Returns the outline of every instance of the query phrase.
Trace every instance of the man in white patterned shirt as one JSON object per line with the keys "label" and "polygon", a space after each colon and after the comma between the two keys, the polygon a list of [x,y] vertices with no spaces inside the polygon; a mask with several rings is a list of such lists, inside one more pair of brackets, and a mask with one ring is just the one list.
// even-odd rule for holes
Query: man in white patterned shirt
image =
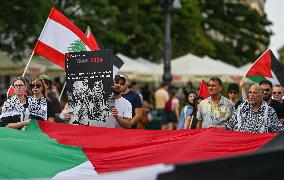
{"label": "man in white patterned shirt", "polygon": [[225,123],[224,128],[226,129],[245,132],[255,132],[262,133],[275,132],[279,133],[284,131],[284,127],[278,119],[276,114],[273,108],[269,106],[266,102],[262,100],[263,92],[262,88],[258,85],[252,85],[249,90],[249,99],[243,102],[238,108],[228,122]]}

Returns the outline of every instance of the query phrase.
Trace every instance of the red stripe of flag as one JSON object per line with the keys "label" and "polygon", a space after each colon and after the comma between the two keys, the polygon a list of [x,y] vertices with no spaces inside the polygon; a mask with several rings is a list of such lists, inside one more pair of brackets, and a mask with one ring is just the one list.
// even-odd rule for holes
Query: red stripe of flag
{"label": "red stripe of flag", "polygon": [[63,54],[47,45],[39,41],[37,41],[36,50],[37,54],[38,54],[48,59],[52,62],[56,64],[62,68],[65,69],[65,67],[64,54]]}
{"label": "red stripe of flag", "polygon": [[163,163],[168,164],[172,164],[190,162],[205,160],[253,152],[277,135],[273,133],[247,133],[231,131],[216,128],[189,130],[181,130],[177,131],[173,130],[131,130],[108,128],[103,128],[82,126],[78,126],[38,121],[39,125],[42,131],[52,138],[56,139],[58,143],[74,146],[82,147],[85,153],[95,168],[98,173],[130,169],[137,167]]}

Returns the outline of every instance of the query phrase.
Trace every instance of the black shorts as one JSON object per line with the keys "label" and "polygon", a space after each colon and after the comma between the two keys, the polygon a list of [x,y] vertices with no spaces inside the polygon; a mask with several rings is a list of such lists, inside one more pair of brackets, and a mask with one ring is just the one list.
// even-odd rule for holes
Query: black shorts
{"label": "black shorts", "polygon": [[165,123],[173,122],[176,123],[177,122],[177,118],[175,112],[173,111],[169,112],[165,112]]}

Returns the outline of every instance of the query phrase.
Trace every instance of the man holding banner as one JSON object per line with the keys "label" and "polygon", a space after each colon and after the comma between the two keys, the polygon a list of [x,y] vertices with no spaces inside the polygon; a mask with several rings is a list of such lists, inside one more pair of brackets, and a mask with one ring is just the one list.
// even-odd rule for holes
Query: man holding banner
{"label": "man holding banner", "polygon": [[114,81],[114,90],[115,106],[112,110],[112,116],[116,119],[116,123],[115,127],[131,128],[132,110],[132,106],[129,101],[128,101],[124,98],[123,98],[121,94],[122,92],[126,82],[126,78],[124,76],[120,75],[116,75]]}

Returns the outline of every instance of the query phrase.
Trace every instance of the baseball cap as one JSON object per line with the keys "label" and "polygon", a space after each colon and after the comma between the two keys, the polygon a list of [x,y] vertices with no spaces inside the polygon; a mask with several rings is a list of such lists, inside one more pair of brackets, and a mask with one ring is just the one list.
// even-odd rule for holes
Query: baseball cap
{"label": "baseball cap", "polygon": [[126,78],[122,75],[115,75],[114,80],[114,81],[123,80],[125,84],[126,81]]}
{"label": "baseball cap", "polygon": [[45,80],[51,81],[51,78],[45,74],[41,74],[39,77],[40,79]]}

